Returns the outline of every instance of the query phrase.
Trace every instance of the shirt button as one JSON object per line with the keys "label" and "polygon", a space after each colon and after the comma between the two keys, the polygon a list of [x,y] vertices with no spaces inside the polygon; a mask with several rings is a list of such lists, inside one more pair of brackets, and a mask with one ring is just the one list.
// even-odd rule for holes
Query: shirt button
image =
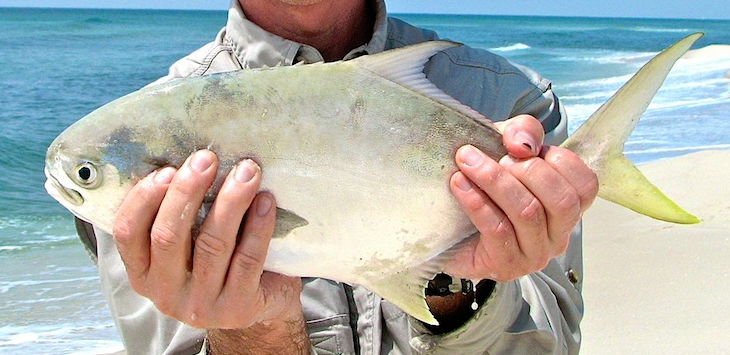
{"label": "shirt button", "polygon": [[572,284],[576,284],[580,282],[580,279],[578,274],[576,270],[572,269],[571,269],[566,272],[566,275],[569,280]]}

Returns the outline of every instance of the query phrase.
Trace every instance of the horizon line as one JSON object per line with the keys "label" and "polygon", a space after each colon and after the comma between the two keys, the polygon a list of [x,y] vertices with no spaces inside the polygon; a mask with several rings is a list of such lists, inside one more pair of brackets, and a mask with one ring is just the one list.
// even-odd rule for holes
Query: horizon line
{"label": "horizon line", "polygon": [[[730,18],[692,17],[685,18],[660,16],[653,17],[641,16],[610,16],[588,15],[574,15],[512,14],[508,13],[494,14],[468,13],[452,13],[430,12],[400,12],[396,11],[387,13],[389,16],[404,15],[433,15],[456,16],[491,16],[514,17],[541,17],[564,18],[585,18],[608,19],[667,20],[695,20],[699,21],[706,20],[711,20],[728,21]],[[66,6],[39,6],[25,5],[21,6],[7,5],[1,5],[0,9],[4,8],[9,9],[38,9],[61,10],[125,10],[138,11],[142,10],[163,11],[190,11],[227,12],[229,9],[189,8],[151,7],[88,7]]]}

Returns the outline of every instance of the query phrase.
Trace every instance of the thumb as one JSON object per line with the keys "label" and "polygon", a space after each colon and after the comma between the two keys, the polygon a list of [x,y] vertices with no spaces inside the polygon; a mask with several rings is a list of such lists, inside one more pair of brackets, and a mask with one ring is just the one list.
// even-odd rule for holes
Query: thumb
{"label": "thumb", "polygon": [[503,143],[509,155],[514,158],[519,159],[525,159],[538,156],[542,146],[545,134],[544,130],[540,122],[532,116],[526,115],[519,115],[497,124],[503,135]]}

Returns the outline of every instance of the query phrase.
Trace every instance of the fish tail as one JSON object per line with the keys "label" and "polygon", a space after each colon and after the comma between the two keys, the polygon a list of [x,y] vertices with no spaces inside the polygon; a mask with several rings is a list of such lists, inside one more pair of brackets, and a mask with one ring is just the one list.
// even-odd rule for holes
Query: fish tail
{"label": "fish tail", "polygon": [[645,65],[580,127],[562,146],[576,153],[597,174],[599,182],[599,191],[598,196],[655,219],[682,224],[692,224],[700,222],[698,218],[685,211],[666,196],[643,175],[623,154],[624,144],[676,61],[689,50],[693,43],[704,34],[696,33],[681,40],[663,51]]}

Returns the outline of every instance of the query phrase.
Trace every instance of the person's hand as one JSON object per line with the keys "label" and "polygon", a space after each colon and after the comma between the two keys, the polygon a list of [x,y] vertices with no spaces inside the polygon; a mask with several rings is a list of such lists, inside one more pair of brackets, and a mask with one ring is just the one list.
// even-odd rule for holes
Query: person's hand
{"label": "person's hand", "polygon": [[266,193],[256,194],[262,176],[259,167],[251,160],[242,161],[226,178],[195,240],[190,232],[205,194],[215,177],[218,164],[216,154],[203,149],[192,155],[178,171],[169,167],[152,173],[137,184],[129,193],[122,204],[113,225],[114,238],[127,271],[130,284],[135,291],[151,300],[162,313],[197,328],[241,329],[276,320],[303,323],[300,299],[301,280],[263,271],[263,266],[274,227],[275,215],[275,203],[273,197]]}
{"label": "person's hand", "polygon": [[595,198],[598,190],[598,182],[595,173],[583,163],[577,155],[564,148],[542,145],[544,133],[539,121],[530,116],[517,116],[499,125],[508,154],[498,162],[472,146],[464,146],[457,151],[455,159],[459,171],[453,174],[450,183],[452,193],[479,232],[479,238],[468,239],[445,267],[445,272],[458,277],[474,279],[489,279],[500,282],[512,280],[544,268],[551,259],[565,251],[568,245],[570,233]]}

